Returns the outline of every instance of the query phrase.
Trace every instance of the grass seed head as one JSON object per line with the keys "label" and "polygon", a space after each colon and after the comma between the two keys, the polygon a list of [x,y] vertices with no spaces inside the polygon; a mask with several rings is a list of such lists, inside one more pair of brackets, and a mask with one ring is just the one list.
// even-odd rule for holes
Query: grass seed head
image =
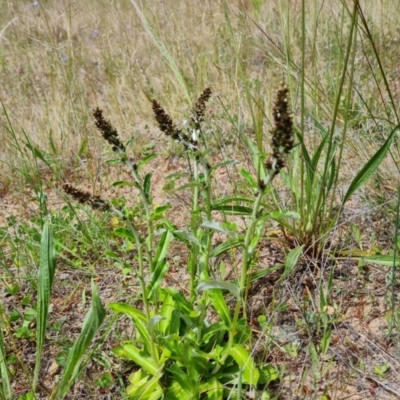
{"label": "grass seed head", "polygon": [[282,84],[281,88],[278,90],[273,109],[274,127],[272,131],[272,137],[271,141],[272,151],[272,155],[265,165],[268,170],[274,170],[275,174],[285,166],[285,156],[294,148],[293,121],[289,105],[289,88],[284,84]]}
{"label": "grass seed head", "polygon": [[201,94],[192,110],[192,120],[194,124],[196,129],[200,129],[200,124],[204,119],[204,115],[207,101],[210,99],[212,91],[209,87],[205,89],[204,90],[202,94]]}
{"label": "grass seed head", "polygon": [[110,206],[107,202],[101,199],[100,196],[94,196],[89,193],[76,188],[68,183],[63,183],[62,187],[64,191],[77,201],[82,204],[89,204],[92,208],[96,209],[100,209],[104,211],[109,210]]}
{"label": "grass seed head", "polygon": [[165,133],[167,136],[171,136],[174,140],[179,140],[180,136],[180,130],[176,128],[171,118],[157,100],[152,100],[152,108],[154,113],[155,119],[157,122],[161,131]]}
{"label": "grass seed head", "polygon": [[95,124],[98,129],[101,133],[104,139],[112,145],[113,152],[114,151],[126,152],[125,146],[123,145],[118,136],[117,130],[106,120],[104,119],[103,115],[103,111],[98,107],[93,111],[93,115],[95,120]]}

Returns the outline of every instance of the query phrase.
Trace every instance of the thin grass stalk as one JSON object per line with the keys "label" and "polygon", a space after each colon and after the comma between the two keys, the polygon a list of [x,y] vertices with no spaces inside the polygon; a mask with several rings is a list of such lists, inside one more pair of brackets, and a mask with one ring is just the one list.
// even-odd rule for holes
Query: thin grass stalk
{"label": "thin grass stalk", "polygon": [[[358,0],[357,1],[357,11],[360,18],[365,31],[365,34],[371,44],[374,55],[378,63],[378,67],[383,79],[386,90],[389,96],[391,107],[395,114],[396,118],[396,125],[400,125],[400,121],[396,103],[393,97],[393,94],[390,88],[381,60],[370,30],[369,25],[365,18]],[[400,174],[400,168],[396,159],[391,150],[388,151],[394,161],[394,164]],[[390,116],[387,111],[388,119],[390,121]],[[373,69],[370,64],[371,71],[373,72]],[[378,88],[379,90],[379,86],[377,84]],[[381,100],[383,101],[383,96]]]}
{"label": "thin grass stalk", "polygon": [[[302,66],[301,70],[300,105],[300,128],[303,138],[305,129],[304,127],[305,115],[305,80],[306,58],[306,36],[305,13],[305,0],[302,0],[301,9],[301,24],[302,28],[301,49],[301,60]],[[306,196],[306,200],[307,204],[304,207],[304,190],[307,190],[306,186],[304,182],[304,163],[304,159],[300,164],[300,208],[295,208],[300,210],[301,217],[299,222],[306,225],[301,228],[301,232],[306,229],[309,222],[309,218],[310,202],[312,197],[311,194]],[[308,215],[305,220],[304,215]]]}
{"label": "thin grass stalk", "polygon": [[147,226],[148,230],[147,247],[147,251],[148,263],[150,267],[150,272],[153,273],[154,271],[155,265],[153,265],[153,251],[154,229],[150,211],[150,204],[147,198],[142,185],[136,169],[130,160],[125,155],[124,162],[131,172],[134,179],[137,185],[139,192],[141,198],[142,204],[145,210]]}
{"label": "thin grass stalk", "polygon": [[[256,128],[257,126],[256,118],[254,113],[252,97],[249,89],[248,80],[244,68],[240,54],[239,46],[237,41],[235,38],[235,31],[232,25],[229,13],[228,5],[226,0],[222,0],[222,3],[224,11],[224,16],[227,23],[232,41],[233,46],[235,53],[235,64],[239,72],[239,74],[245,93],[246,99],[251,116],[253,127]],[[263,151],[262,146],[262,137],[260,141],[260,139],[257,134],[256,140],[259,151]],[[257,174],[261,168],[261,161],[260,163],[259,170],[258,169]],[[255,129],[256,134],[259,132]]]}
{"label": "thin grass stalk", "polygon": [[[204,190],[206,210],[206,217],[209,222],[212,218],[211,209],[211,205],[212,201],[211,196],[211,182],[210,169],[206,161],[203,159],[203,167],[205,178],[205,186]],[[213,230],[208,230],[207,235],[207,242],[206,246],[204,264],[203,268],[205,276],[208,278],[210,274],[209,267],[209,263],[213,234]]]}
{"label": "thin grass stalk", "polygon": [[[327,161],[330,156],[333,147],[333,143],[336,121],[339,109],[341,98],[341,94],[343,90],[344,84],[346,77],[347,65],[348,67],[353,41],[353,36],[356,23],[357,6],[358,0],[355,0],[352,14],[351,15],[351,25],[349,37],[347,44],[344,62],[337,94],[332,117],[332,124],[330,130],[327,151]],[[319,193],[318,198],[316,204],[316,211],[320,210],[324,208],[324,203],[327,195],[326,191],[323,187]],[[329,166],[329,162],[325,162],[322,178],[322,182],[325,183],[327,179],[327,177]],[[319,223],[317,218],[314,218],[312,230],[313,232],[318,230],[317,224]]]}
{"label": "thin grass stalk", "polygon": [[[352,33],[353,33],[351,58],[350,66],[349,83],[347,92],[346,96],[345,107],[346,112],[344,118],[344,124],[342,133],[341,138],[341,143],[337,160],[336,168],[333,186],[332,191],[333,195],[336,192],[339,181],[339,173],[341,169],[341,163],[343,154],[345,139],[347,135],[347,130],[349,119],[349,111],[351,100],[351,96],[353,87],[355,64],[356,55],[357,47],[357,29],[354,29]],[[335,197],[336,196],[332,195],[330,200],[329,209],[329,217],[326,226],[329,226],[329,224],[333,224],[339,215],[341,210],[338,211],[336,216],[332,221],[332,211],[334,208]],[[358,14],[356,12],[355,17],[354,26],[357,24],[358,18],[357,19]]]}
{"label": "thin grass stalk", "polygon": [[396,308],[395,304],[396,294],[395,292],[396,280],[397,264],[396,264],[398,252],[399,224],[400,226],[400,184],[398,187],[398,192],[397,207],[395,225],[394,248],[393,260],[393,264],[391,267],[390,286],[391,284],[391,296],[390,303],[391,315],[389,327],[389,337],[391,337],[397,320],[396,315]]}
{"label": "thin grass stalk", "polygon": [[369,24],[366,19],[362,10],[359,0],[354,0],[358,15],[359,15],[366,35],[371,44],[372,48],[375,58],[378,63],[378,67],[385,85],[386,90],[389,96],[391,105],[396,117],[397,125],[400,125],[400,121],[396,103],[393,97],[392,91],[391,90],[380,58],[379,53],[375,45],[369,26]]}
{"label": "thin grass stalk", "polygon": [[[197,237],[198,233],[199,209],[199,185],[198,187],[199,179],[199,170],[197,160],[195,160],[193,167],[193,178],[195,183],[193,191],[193,199],[192,206],[193,211],[191,219],[191,225],[192,231],[194,236]],[[199,250],[197,245],[193,244],[191,249],[189,270],[190,274],[190,297],[193,301],[197,297],[196,288],[196,280],[197,266],[198,256]]]}

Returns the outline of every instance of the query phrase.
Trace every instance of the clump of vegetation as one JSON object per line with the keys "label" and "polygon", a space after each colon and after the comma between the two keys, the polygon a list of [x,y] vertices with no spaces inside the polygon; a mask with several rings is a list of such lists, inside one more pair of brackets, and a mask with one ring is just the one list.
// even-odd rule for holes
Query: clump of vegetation
{"label": "clump of vegetation", "polygon": [[[240,1],[202,2],[191,5],[166,0],[165,8],[156,9],[152,4],[122,3],[115,7],[92,2],[60,10],[57,4],[35,2],[28,6],[12,5],[0,16],[1,38],[6,46],[13,42],[13,52],[0,52],[1,66],[10,79],[0,82],[2,109],[0,124],[5,151],[0,154],[0,206],[0,294],[4,300],[0,307],[0,399],[69,398],[189,399],[330,399],[354,396],[398,396],[399,352],[398,249],[399,200],[397,76],[392,59],[398,46],[396,5],[347,3],[285,2]],[[26,54],[24,63],[12,54]]]}

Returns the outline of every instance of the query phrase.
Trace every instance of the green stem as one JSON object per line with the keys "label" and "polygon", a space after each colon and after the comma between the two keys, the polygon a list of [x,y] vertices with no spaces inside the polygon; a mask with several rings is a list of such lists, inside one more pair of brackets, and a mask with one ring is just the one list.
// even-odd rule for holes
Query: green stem
{"label": "green stem", "polygon": [[[198,187],[199,180],[198,163],[196,159],[193,168],[193,182],[195,183],[193,195],[193,208],[192,212],[191,225],[193,234],[197,239],[197,234],[198,230],[197,228],[198,224],[199,202],[199,185]],[[190,262],[190,267],[189,265],[190,273],[190,297],[194,300],[197,296],[195,288],[195,281],[197,269],[198,247],[196,244],[193,244],[191,249]]]}
{"label": "green stem", "polygon": [[[144,277],[144,260],[142,248],[142,244],[138,233],[136,229],[128,219],[127,225],[134,237],[137,245],[138,253],[138,257],[139,267],[138,276],[142,295],[142,299],[147,320],[150,320],[151,316],[149,303],[147,297],[147,291],[145,282]],[[150,335],[150,348],[152,357],[154,361],[158,366],[159,360],[154,343],[152,335]],[[121,218],[125,218],[122,213],[119,209],[112,208],[112,211],[116,214]]]}
{"label": "green stem", "polygon": [[[232,347],[237,324],[242,306],[245,302],[247,295],[248,271],[252,255],[249,251],[249,248],[254,235],[254,231],[257,223],[257,217],[261,203],[266,187],[271,183],[276,171],[270,170],[263,186],[264,188],[259,190],[259,192],[255,200],[251,217],[251,223],[246,232],[243,248],[243,254],[241,275],[239,285],[240,294],[237,300],[234,312],[231,329],[229,330],[228,349]],[[222,365],[229,354],[229,349],[226,354],[222,358],[220,365]],[[244,309],[244,315],[246,312]]]}

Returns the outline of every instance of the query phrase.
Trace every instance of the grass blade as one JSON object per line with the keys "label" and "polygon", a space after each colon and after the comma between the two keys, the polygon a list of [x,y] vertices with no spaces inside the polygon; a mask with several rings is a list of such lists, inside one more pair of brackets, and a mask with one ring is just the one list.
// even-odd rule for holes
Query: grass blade
{"label": "grass blade", "polygon": [[45,338],[47,319],[53,281],[56,265],[55,249],[51,229],[48,223],[46,222],[43,228],[41,240],[40,259],[39,273],[38,292],[37,315],[36,355],[36,361],[34,373],[33,387],[33,391],[35,391],[38,382],[43,346]]}
{"label": "grass blade", "polygon": [[399,127],[400,126],[396,126],[391,133],[385,142],[382,146],[365,165],[356,176],[351,183],[343,200],[343,206],[355,191],[363,185],[376,170],[386,155],[390,148],[392,142]]}
{"label": "grass blade", "polygon": [[[2,327],[2,315],[0,315],[0,376],[1,380],[0,391],[0,398],[8,400],[13,398],[9,374],[6,362],[6,354],[4,345],[4,341]],[[1,313],[3,313],[3,308],[1,308]]]}
{"label": "grass blade", "polygon": [[70,350],[62,378],[59,387],[57,388],[56,399],[60,399],[65,396],[79,373],[79,367],[81,363],[83,355],[91,343],[103,321],[106,313],[100,299],[98,287],[92,282],[92,305],[83,322],[82,330],[80,335]]}

